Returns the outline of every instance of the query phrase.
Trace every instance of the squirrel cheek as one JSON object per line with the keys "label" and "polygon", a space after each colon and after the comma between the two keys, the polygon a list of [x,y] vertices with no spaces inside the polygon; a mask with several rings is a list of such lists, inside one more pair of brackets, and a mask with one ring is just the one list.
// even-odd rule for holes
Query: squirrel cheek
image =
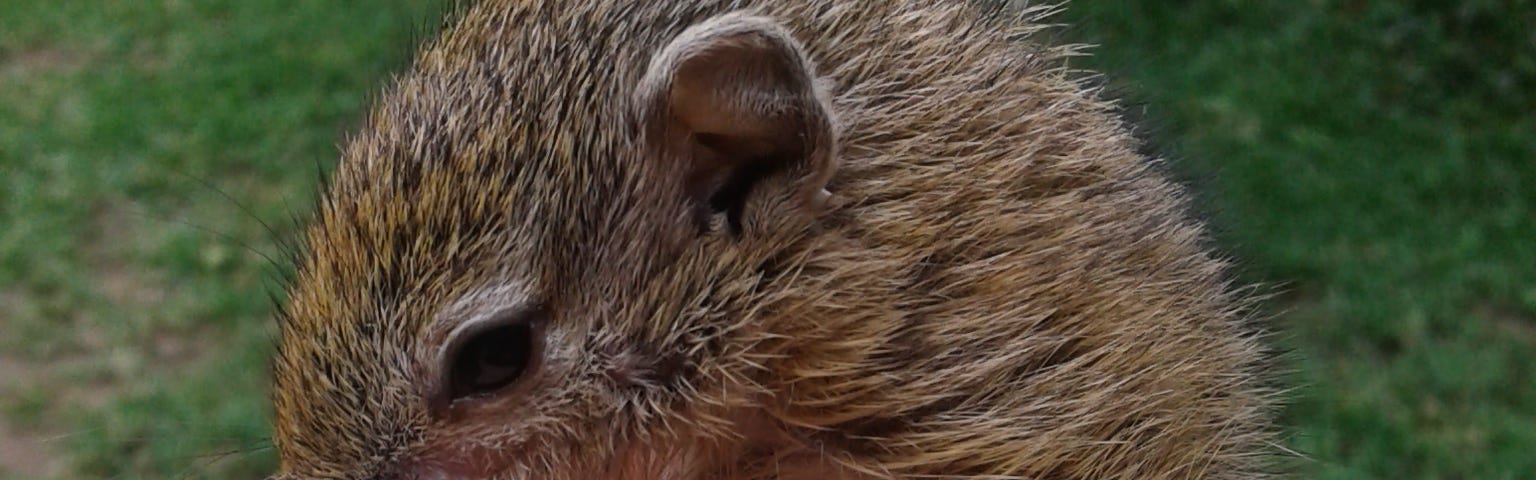
{"label": "squirrel cheek", "polygon": [[456,442],[452,439],[443,439],[431,443],[397,466],[402,479],[443,480],[499,478],[497,474],[505,474],[512,466],[508,455],[509,451],[474,442],[466,443]]}
{"label": "squirrel cheek", "polygon": [[403,475],[399,478],[422,480],[449,480],[487,478],[499,470],[489,465],[476,464],[468,459],[457,459],[448,461],[439,460],[426,462],[419,462],[401,469]]}
{"label": "squirrel cheek", "polygon": [[616,392],[635,392],[666,387],[677,381],[684,373],[687,361],[681,354],[640,353],[662,350],[655,348],[628,348],[621,347],[610,349],[604,353],[601,365],[602,371],[610,387]]}

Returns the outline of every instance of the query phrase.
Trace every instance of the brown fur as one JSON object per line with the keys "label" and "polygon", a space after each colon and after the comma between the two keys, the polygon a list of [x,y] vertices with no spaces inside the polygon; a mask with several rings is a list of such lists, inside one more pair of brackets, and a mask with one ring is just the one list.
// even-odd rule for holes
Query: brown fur
{"label": "brown fur", "polygon": [[[1268,437],[1267,394],[1260,384],[1261,349],[1241,313],[1244,301],[1224,280],[1224,264],[1203,245],[1203,227],[1184,212],[1184,196],[1136,146],[1109,106],[1062,67],[1071,49],[1040,45],[1038,10],[1016,22],[960,2],[714,1],[486,0],[465,10],[385,95],[362,133],[350,142],[313,226],[282,324],[273,389],[282,478],[437,478],[434,474],[507,479],[929,479],[1245,478],[1259,475]],[[647,113],[644,80],[656,54],[690,27],[735,10],[778,23],[799,45],[820,86],[793,100],[809,111],[826,106],[827,129],[812,116],[793,124],[827,136],[795,136],[807,158],[759,179],[736,220],[688,206],[689,185],[666,158],[691,158],[666,146],[679,127]],[[540,304],[548,316],[540,365],[510,393],[433,407],[436,353],[455,324],[495,308]],[[822,185],[833,197],[823,204],[806,193]]]}

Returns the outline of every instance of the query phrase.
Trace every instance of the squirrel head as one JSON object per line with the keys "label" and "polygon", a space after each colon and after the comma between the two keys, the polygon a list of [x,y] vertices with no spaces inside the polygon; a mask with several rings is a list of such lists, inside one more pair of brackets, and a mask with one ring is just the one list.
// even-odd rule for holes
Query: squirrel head
{"label": "squirrel head", "polygon": [[284,478],[687,478],[721,474],[764,422],[762,387],[752,380],[775,353],[765,326],[786,258],[815,238],[836,156],[836,121],[809,58],[787,31],[769,19],[737,12],[660,27],[623,22],[628,7],[616,5],[582,16],[533,5],[493,12],[472,10],[420,54],[413,68],[384,95],[361,134],[350,141],[313,222],[281,322],[274,372],[275,442]]}

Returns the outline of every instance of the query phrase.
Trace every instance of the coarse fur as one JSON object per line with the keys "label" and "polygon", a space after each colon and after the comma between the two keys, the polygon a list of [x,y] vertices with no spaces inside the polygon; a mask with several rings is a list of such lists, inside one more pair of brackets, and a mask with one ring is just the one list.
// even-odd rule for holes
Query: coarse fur
{"label": "coarse fur", "polygon": [[[381,99],[362,132],[349,142],[311,228],[283,317],[274,368],[275,438],[283,479],[468,478],[582,480],[1253,478],[1262,475],[1271,431],[1263,349],[1243,313],[1248,300],[1226,280],[1226,265],[1204,245],[1204,227],[1185,212],[1185,196],[1137,146],[1112,108],[1064,67],[1074,50],[1042,41],[1042,10],[1011,11],[947,1],[485,0],[466,7]],[[442,352],[459,326],[508,311],[539,311],[537,364],[509,390],[487,396],[443,401]],[[733,171],[741,157],[765,167]]]}

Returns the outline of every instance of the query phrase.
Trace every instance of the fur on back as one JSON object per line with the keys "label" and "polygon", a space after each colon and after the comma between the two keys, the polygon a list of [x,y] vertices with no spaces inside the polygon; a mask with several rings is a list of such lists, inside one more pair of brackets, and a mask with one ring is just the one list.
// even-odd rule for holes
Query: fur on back
{"label": "fur on back", "polygon": [[[454,448],[419,400],[434,318],[474,290],[506,283],[546,303],[574,350],[558,364],[572,379],[541,393],[518,432],[459,430],[460,436],[532,458],[507,478],[592,478],[628,468],[629,478],[794,478],[795,468],[861,478],[1071,479],[1127,478],[1246,478],[1261,475],[1269,436],[1269,396],[1261,375],[1265,353],[1245,315],[1247,300],[1227,281],[1226,266],[1205,244],[1205,228],[1186,212],[1186,196],[1137,145],[1108,102],[1065,67],[1074,50],[1045,42],[1042,10],[1014,11],[943,1],[724,1],[486,0],[466,7],[381,99],[362,132],[349,142],[313,225],[284,317],[275,371],[276,439],[286,473],[298,478],[373,475],[400,461]],[[777,21],[800,42],[826,88],[838,131],[836,169],[825,188],[834,196],[828,212],[796,216],[790,196],[755,195],[744,209],[742,237],[723,234],[680,240],[682,219],[657,213],[652,178],[662,172],[634,154],[630,101],[653,55],[688,26],[740,9]],[[729,464],[689,461],[689,457],[731,458]],[[632,381],[619,385],[607,380],[616,370]]]}

